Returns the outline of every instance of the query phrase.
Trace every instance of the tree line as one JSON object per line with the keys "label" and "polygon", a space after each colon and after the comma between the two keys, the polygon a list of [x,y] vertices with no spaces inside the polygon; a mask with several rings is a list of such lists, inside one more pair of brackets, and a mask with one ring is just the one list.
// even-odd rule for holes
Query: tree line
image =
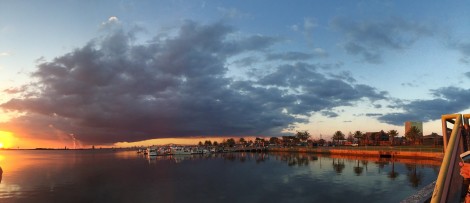
{"label": "tree line", "polygon": [[[293,146],[300,146],[312,144],[323,145],[327,143],[331,143],[337,145],[344,141],[351,143],[356,143],[360,145],[377,145],[381,142],[390,142],[390,145],[394,145],[399,134],[397,130],[390,130],[386,132],[382,130],[380,132],[364,133],[360,131],[349,132],[347,136],[341,131],[337,130],[331,137],[331,142],[328,141],[321,138],[317,140],[312,138],[311,134],[307,131],[297,131],[293,136],[270,137],[269,139],[257,137],[253,140],[247,140],[242,137],[237,140],[233,138],[223,139],[220,144],[216,141],[212,142],[211,140],[199,141],[198,146],[212,146],[233,147],[237,145],[248,146],[266,146],[270,145]],[[419,144],[422,142],[423,134],[417,127],[413,126],[405,133],[405,137],[408,143]],[[436,132],[431,135],[437,136]]]}

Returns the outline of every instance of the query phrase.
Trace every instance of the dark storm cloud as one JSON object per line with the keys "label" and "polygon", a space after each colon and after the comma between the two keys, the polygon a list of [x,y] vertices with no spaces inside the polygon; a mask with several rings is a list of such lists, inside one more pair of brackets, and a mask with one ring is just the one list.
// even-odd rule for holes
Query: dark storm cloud
{"label": "dark storm cloud", "polygon": [[432,35],[432,33],[428,27],[424,25],[408,21],[398,18],[392,18],[382,21],[367,21],[357,22],[342,18],[336,18],[331,22],[331,26],[346,35],[346,40],[343,46],[347,53],[361,56],[365,62],[376,64],[383,62],[382,56],[385,50],[402,50],[409,47],[420,38]]}
{"label": "dark storm cloud", "polygon": [[228,69],[226,65],[229,58],[247,52],[256,52],[265,53],[267,49],[280,40],[272,37],[257,35],[233,40],[227,36],[235,32],[233,28],[221,23],[203,25],[193,22],[186,22],[175,36],[162,38],[155,37],[150,43],[134,45],[133,40],[135,35],[117,29],[107,36],[94,40],[82,47],[47,62],[40,63],[32,75],[36,81],[14,99],[0,105],[4,110],[22,112],[22,115],[0,125],[5,130],[22,130],[24,135],[38,138],[55,139],[73,136],[86,144],[100,144],[124,141],[137,141],[153,138],[194,136],[279,135],[282,130],[291,127],[295,123],[308,121],[294,115],[309,115],[314,112],[323,111],[339,106],[348,105],[365,98],[372,101],[385,98],[386,92],[381,92],[369,86],[350,83],[351,78],[329,77],[317,71],[317,65],[302,63],[274,67],[271,73],[261,77],[259,81],[238,81],[226,76]]}
{"label": "dark storm cloud", "polygon": [[402,125],[405,121],[412,120],[417,120],[425,122],[427,121],[439,119],[442,115],[446,114],[450,114],[460,112],[470,107],[470,105],[468,102],[468,98],[470,98],[470,89],[464,89],[456,87],[446,87],[431,91],[432,93],[435,97],[435,98],[428,100],[418,100],[412,101],[408,103],[398,104],[396,107],[402,108],[405,111],[402,113],[398,113],[386,114],[378,118],[381,121],[389,124],[398,125]]}
{"label": "dark storm cloud", "polygon": [[373,101],[376,100],[385,99],[387,92],[379,92],[374,88],[366,85],[349,83],[341,79],[335,78],[329,78],[325,75],[317,71],[317,66],[310,64],[302,63],[298,63],[293,65],[285,65],[278,67],[277,71],[267,75],[259,80],[259,84],[263,85],[274,86],[280,88],[288,88],[299,91],[296,95],[296,105],[287,106],[287,109],[290,113],[308,115],[312,111],[319,111],[325,109],[330,109],[339,106],[349,106],[354,102],[363,98],[367,98]]}

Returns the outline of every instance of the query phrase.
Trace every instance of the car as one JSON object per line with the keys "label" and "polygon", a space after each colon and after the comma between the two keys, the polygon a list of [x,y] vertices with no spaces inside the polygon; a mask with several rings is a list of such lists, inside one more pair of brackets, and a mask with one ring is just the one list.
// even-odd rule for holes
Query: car
{"label": "car", "polygon": [[356,143],[350,145],[353,147],[357,147],[359,145]]}

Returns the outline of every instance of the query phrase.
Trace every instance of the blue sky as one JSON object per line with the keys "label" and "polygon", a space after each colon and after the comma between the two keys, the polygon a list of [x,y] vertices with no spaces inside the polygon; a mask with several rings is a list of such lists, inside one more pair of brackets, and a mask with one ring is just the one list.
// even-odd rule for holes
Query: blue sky
{"label": "blue sky", "polygon": [[1,1],[0,14],[0,100],[0,130],[13,132],[19,137],[27,139],[62,140],[75,138],[86,144],[103,144],[138,141],[155,138],[203,136],[274,136],[307,129],[314,138],[331,136],[337,129],[346,133],[360,130],[364,132],[396,129],[403,135],[403,121],[418,120],[425,122],[424,133],[440,132],[440,115],[466,112],[470,105],[466,100],[470,97],[470,45],[469,2],[408,1],[190,1],[11,1]]}

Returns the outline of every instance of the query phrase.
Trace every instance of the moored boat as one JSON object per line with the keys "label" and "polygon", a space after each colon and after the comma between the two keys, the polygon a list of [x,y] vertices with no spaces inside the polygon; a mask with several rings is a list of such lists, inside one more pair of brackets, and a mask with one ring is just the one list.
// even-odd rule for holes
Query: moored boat
{"label": "moored boat", "polygon": [[204,153],[203,149],[199,148],[195,147],[197,148],[193,148],[191,151],[191,154],[203,154]]}
{"label": "moored boat", "polygon": [[171,148],[170,149],[170,154],[173,155],[189,155],[191,154],[191,150],[189,148],[181,147],[173,147]]}
{"label": "moored boat", "polygon": [[158,154],[158,149],[156,148],[149,148],[148,152],[149,150],[149,156],[157,156]]}

